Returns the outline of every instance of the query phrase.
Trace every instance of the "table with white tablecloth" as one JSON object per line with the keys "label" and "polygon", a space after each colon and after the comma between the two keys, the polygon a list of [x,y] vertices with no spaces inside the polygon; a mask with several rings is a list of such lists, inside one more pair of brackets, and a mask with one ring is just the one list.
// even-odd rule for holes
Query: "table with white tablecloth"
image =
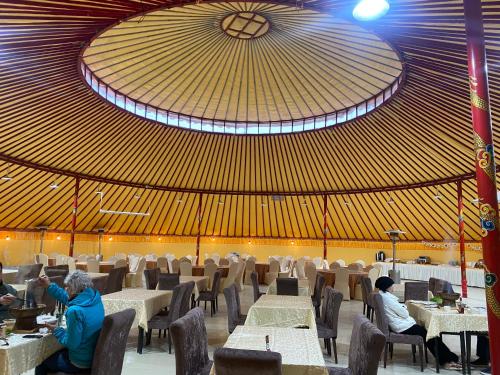
{"label": "table with white tablecloth", "polygon": [[316,332],[306,329],[281,328],[271,327],[256,327],[246,326],[237,326],[235,330],[229,337],[224,346],[226,348],[254,350],[266,350],[265,336],[269,335],[269,346],[271,351],[280,353],[282,358],[282,375],[328,375],[322,352]]}
{"label": "table with white tablecloth", "polygon": [[0,341],[0,374],[5,375],[18,375],[34,368],[43,362],[47,358],[57,351],[63,348],[54,336],[50,334],[46,335],[42,338],[38,339],[30,339],[22,338],[23,334],[13,334],[8,337],[9,346],[2,346],[3,341]]}
{"label": "table with white tablecloth", "polygon": [[307,327],[316,333],[315,311],[310,296],[294,296],[272,295],[263,295],[251,306],[248,312],[245,325],[253,326],[274,327],[288,328],[299,327]]}
{"label": "table with white tablecloth", "polygon": [[[298,295],[301,296],[309,296],[311,295],[311,291],[309,289],[309,281],[306,279],[302,279],[298,280]],[[267,293],[265,294],[272,295],[277,295],[277,281],[275,280],[268,286]]]}
{"label": "table with white tablecloth", "polygon": [[[461,285],[461,272],[460,267],[441,265],[428,265],[416,264],[396,263],[396,270],[400,272],[401,279],[421,281],[427,281],[432,277],[446,280],[455,285]],[[466,271],[468,286],[484,288],[484,271],[481,269],[471,268],[467,268]],[[389,270],[392,270],[392,263],[380,262],[374,263],[381,266],[381,275],[386,276],[388,275]]]}

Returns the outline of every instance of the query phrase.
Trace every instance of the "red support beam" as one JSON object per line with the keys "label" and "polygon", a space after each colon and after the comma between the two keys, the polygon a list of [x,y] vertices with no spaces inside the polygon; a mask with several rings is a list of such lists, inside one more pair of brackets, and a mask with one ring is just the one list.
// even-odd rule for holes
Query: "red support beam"
{"label": "red support beam", "polygon": [[466,35],[471,106],[478,196],[479,212],[482,234],[482,247],[485,266],[485,290],[486,294],[492,374],[500,374],[500,286],[498,280],[500,273],[500,258],[498,229],[498,207],[493,139],[492,131],[484,33],[481,4],[481,0],[464,0]]}
{"label": "red support beam", "polygon": [[461,279],[462,297],[467,299],[467,279],[466,270],[465,247],[464,225],[463,210],[463,196],[462,183],[460,180],[457,184],[457,196],[458,214],[459,236],[460,262],[461,272]]}
{"label": "red support beam", "polygon": [[74,252],[75,233],[76,229],[77,221],[78,202],[79,192],[80,178],[76,176],[75,181],[75,187],[73,203],[72,217],[71,228],[70,247],[69,252],[69,256],[73,258]]}
{"label": "red support beam", "polygon": [[199,199],[197,213],[197,221],[198,223],[197,228],[196,249],[196,265],[200,264],[199,263],[200,257],[200,244],[201,232],[202,212],[202,195],[200,192],[199,197]]}
{"label": "red support beam", "polygon": [[327,215],[328,215],[327,206],[328,198],[326,194],[322,197],[324,198],[323,217],[323,258],[327,260],[327,232],[328,228]]}

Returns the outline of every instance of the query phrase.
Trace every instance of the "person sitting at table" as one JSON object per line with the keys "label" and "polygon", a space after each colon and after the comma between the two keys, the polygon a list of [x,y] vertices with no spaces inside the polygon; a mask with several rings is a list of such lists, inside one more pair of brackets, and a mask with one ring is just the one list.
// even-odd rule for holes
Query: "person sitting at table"
{"label": "person sitting at table", "polygon": [[62,289],[56,283],[51,283],[45,275],[39,278],[39,284],[47,288],[50,295],[61,303],[68,306],[65,314],[66,320],[66,329],[52,325],[46,325],[65,348],[52,355],[36,368],[35,375],[43,375],[60,371],[67,373],[78,373],[90,369],[92,364],[95,349],[104,318],[104,309],[99,292],[93,289],[93,284],[90,278],[85,272],[76,271],[65,278],[66,290]]}
{"label": "person sitting at table", "polygon": [[426,341],[427,332],[425,328],[417,324],[415,320],[410,316],[406,307],[404,304],[399,303],[398,297],[392,294],[394,281],[386,275],[377,279],[375,285],[382,297],[385,313],[388,320],[390,329],[394,332],[409,335],[417,335],[421,336],[430,352],[435,356],[436,342],[437,339],[437,347],[440,365],[448,369],[461,369],[461,366],[458,362],[458,356],[452,352],[442,341],[439,337],[433,338]]}
{"label": "person sitting at table", "polygon": [[13,318],[9,312],[9,308],[16,306],[20,303],[17,302],[17,291],[10,285],[3,282],[2,274],[3,270],[3,265],[0,261],[0,322],[6,319]]}

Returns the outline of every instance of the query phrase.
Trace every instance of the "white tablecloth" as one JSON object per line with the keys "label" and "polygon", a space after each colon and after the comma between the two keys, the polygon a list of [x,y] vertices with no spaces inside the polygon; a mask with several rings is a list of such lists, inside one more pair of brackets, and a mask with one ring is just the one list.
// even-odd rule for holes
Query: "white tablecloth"
{"label": "white tablecloth", "polygon": [[[5,375],[18,375],[34,368],[40,364],[51,355],[62,348],[55,337],[49,334],[40,339],[22,339],[23,334],[15,334],[8,337],[9,346],[1,346],[0,347],[0,374]],[[0,341],[0,345],[4,342]]]}
{"label": "white tablecloth", "polygon": [[[302,280],[298,280],[298,295],[301,296],[310,296],[311,294],[309,290],[309,281],[306,279]],[[277,295],[277,283],[275,279],[268,287],[267,293],[265,294],[272,295]]]}
{"label": "white tablecloth", "polygon": [[484,332],[488,331],[488,326],[486,310],[478,310],[461,314],[453,307],[447,311],[443,309],[433,308],[414,302],[407,302],[408,312],[419,324],[424,325],[427,330],[427,340],[434,337],[438,337],[441,332],[446,332],[459,333],[465,331],[473,331]]}
{"label": "white tablecloth", "polygon": [[316,335],[315,313],[310,296],[292,296],[270,295],[263,295],[249,309],[245,323],[245,325],[254,326],[272,327],[291,328],[299,326],[308,326]]}
{"label": "white tablecloth", "polygon": [[282,357],[282,371],[283,375],[326,375],[328,374],[316,332],[305,329],[282,328],[266,327],[237,326],[235,330],[229,337],[224,347],[228,348],[258,350],[266,351],[265,336],[269,334],[270,349],[271,351],[280,353]]}
{"label": "white tablecloth", "polygon": [[[461,285],[461,271],[459,267],[440,265],[426,265],[412,264],[396,263],[396,270],[400,271],[401,278],[408,280],[427,281],[432,277],[446,280],[455,285]],[[484,288],[484,271],[480,269],[467,268],[466,273],[468,286]],[[387,276],[389,270],[392,270],[392,263],[379,262],[378,264],[382,265],[382,275]]]}
{"label": "white tablecloth", "polygon": [[139,326],[147,330],[147,322],[155,315],[170,304],[172,295],[172,291],[164,291],[140,289],[133,288],[135,289],[126,289],[119,292],[109,294],[102,296],[102,300],[106,315],[118,312],[130,308],[135,309],[136,315],[132,326]]}

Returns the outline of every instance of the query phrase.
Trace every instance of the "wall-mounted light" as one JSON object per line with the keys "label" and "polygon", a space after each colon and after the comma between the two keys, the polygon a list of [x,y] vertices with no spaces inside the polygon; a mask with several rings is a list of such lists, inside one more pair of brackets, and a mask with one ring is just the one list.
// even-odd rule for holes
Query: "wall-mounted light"
{"label": "wall-mounted light", "polygon": [[9,240],[10,242],[11,238],[10,236],[6,236],[6,238],[5,238],[8,242]]}
{"label": "wall-mounted light", "polygon": [[56,238],[57,240],[61,240],[61,236],[58,235]]}
{"label": "wall-mounted light", "polygon": [[113,239],[114,238],[110,237],[109,236],[108,241],[112,241]]}
{"label": "wall-mounted light", "polygon": [[292,240],[290,243],[291,245],[295,245],[295,241]]}

